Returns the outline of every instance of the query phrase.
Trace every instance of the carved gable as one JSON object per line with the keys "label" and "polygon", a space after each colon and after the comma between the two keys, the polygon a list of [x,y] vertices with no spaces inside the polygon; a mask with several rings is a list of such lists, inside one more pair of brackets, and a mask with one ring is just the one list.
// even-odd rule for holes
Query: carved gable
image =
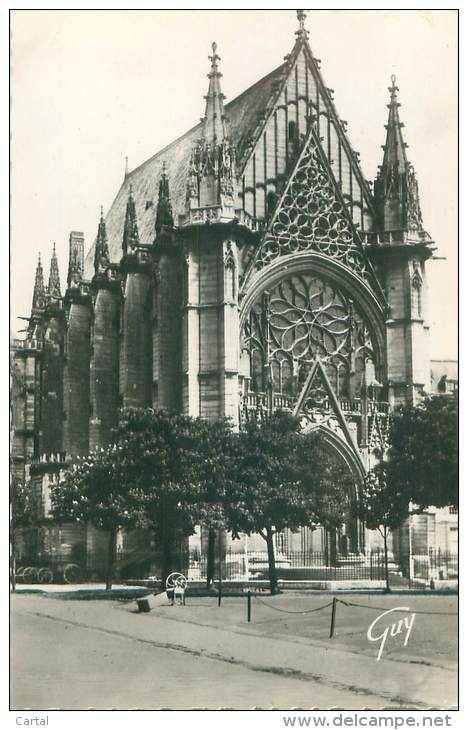
{"label": "carved gable", "polygon": [[288,55],[280,76],[275,78],[270,97],[265,104],[249,144],[240,151],[239,169],[241,173],[242,190],[241,203],[246,212],[258,219],[269,219],[274,207],[274,199],[281,195],[286,181],[297,159],[309,127],[309,121],[312,116],[317,123],[317,137],[327,159],[333,166],[336,178],[353,221],[363,230],[371,230],[374,222],[374,209],[371,191],[360,167],[359,154],[353,150],[346,133],[347,122],[339,118],[333,97],[333,90],[326,87],[320,69],[320,60],[314,57],[307,41],[303,37],[298,39],[292,53]]}
{"label": "carved gable", "polygon": [[330,383],[325,370],[320,359],[317,358],[311,368],[293,411],[293,415],[301,417],[304,426],[309,430],[316,428],[327,428],[347,443],[354,453],[360,459],[359,452],[351,435],[348,425],[337,398]]}
{"label": "carved gable", "polygon": [[366,256],[359,236],[319,141],[312,126],[298,161],[250,265],[246,281],[253,270],[259,270],[274,260],[282,256],[310,251],[315,251],[339,262],[358,275],[381,295],[381,290],[371,266]]}

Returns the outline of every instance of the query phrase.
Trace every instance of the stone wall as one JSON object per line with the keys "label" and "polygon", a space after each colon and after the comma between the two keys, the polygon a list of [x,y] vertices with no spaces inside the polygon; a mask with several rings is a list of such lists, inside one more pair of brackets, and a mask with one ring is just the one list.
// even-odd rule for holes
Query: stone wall
{"label": "stone wall", "polygon": [[64,403],[64,430],[63,447],[65,452],[70,456],[84,455],[89,452],[89,426],[90,404],[89,390],[90,382],[90,332],[91,310],[88,300],[79,300],[69,302],[68,317],[68,324],[65,336],[65,358],[63,391]]}

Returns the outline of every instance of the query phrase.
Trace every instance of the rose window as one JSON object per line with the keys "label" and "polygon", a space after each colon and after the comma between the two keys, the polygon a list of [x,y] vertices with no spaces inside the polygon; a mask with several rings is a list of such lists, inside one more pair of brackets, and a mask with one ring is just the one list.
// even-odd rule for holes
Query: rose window
{"label": "rose window", "polygon": [[[264,393],[271,386],[276,393],[291,395],[299,393],[314,360],[320,356],[335,392],[341,397],[359,397],[370,363],[374,363],[374,351],[368,327],[362,314],[349,296],[330,282],[308,273],[290,275],[256,298],[244,325],[242,349],[243,374],[248,381],[248,390]],[[365,362],[369,365],[365,374]]]}

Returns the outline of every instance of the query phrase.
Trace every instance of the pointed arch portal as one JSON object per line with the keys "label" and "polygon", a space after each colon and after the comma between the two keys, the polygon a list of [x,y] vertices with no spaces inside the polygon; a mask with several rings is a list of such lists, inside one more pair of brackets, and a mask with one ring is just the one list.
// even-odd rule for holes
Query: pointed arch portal
{"label": "pointed arch portal", "polygon": [[368,449],[367,436],[369,407],[367,401],[368,384],[382,382],[385,369],[384,316],[379,302],[366,282],[339,262],[333,261],[314,250],[282,257],[256,272],[246,292],[241,311],[241,381],[244,403],[248,400],[271,412],[279,408],[289,410],[301,418],[304,428],[316,431],[335,468],[335,481],[330,480],[330,490],[336,495],[343,487],[343,520],[341,529],[324,533],[328,552],[361,552],[364,547],[364,528],[355,515],[353,507],[358,499],[367,468]]}

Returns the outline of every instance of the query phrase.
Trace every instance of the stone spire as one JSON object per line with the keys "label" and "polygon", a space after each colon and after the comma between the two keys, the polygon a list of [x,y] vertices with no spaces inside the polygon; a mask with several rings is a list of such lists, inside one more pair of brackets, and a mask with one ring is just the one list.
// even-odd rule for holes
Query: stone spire
{"label": "stone spire", "polygon": [[166,165],[164,161],[159,184],[159,191],[155,225],[156,235],[159,235],[164,228],[172,228],[174,225],[172,208],[170,199],[169,180],[166,171]]}
{"label": "stone spire", "polygon": [[[220,79],[222,75],[219,70],[218,65],[220,58],[217,53],[217,44],[212,43],[211,67],[208,75],[209,81],[208,92],[206,96],[205,114],[202,120],[202,136],[194,146],[190,162],[187,190],[187,196],[190,210],[204,207],[206,215],[210,214],[210,220],[230,219],[234,218],[234,194],[236,159],[235,149],[229,140],[228,125],[224,110],[224,96],[221,90]],[[192,222],[193,216],[189,216],[188,222]],[[207,211],[218,207],[218,211]],[[197,220],[202,221],[198,214]]]}
{"label": "stone spire", "polygon": [[212,55],[208,57],[211,61],[211,68],[208,74],[209,82],[208,92],[205,97],[206,101],[205,115],[203,121],[203,137],[206,143],[215,145],[227,138],[226,121],[224,109],[224,101],[225,97],[221,90],[220,80],[222,75],[218,68],[218,63],[221,59],[217,53],[217,45],[214,41],[212,44]]}
{"label": "stone spire", "polygon": [[56,254],[56,247],[54,242],[53,246],[53,250],[50,265],[50,269],[48,287],[48,293],[49,297],[56,299],[61,299],[60,277],[59,272],[58,262]]}
{"label": "stone spire", "polygon": [[67,282],[69,288],[77,288],[82,280],[84,269],[84,236],[82,232],[76,231],[71,231],[69,238],[69,260]]}
{"label": "stone spire", "polygon": [[109,264],[109,252],[105,222],[103,214],[103,208],[101,205],[101,212],[96,241],[95,249],[94,266],[96,274],[104,272]]}
{"label": "stone spire", "polygon": [[35,276],[35,280],[32,304],[32,315],[38,314],[43,308],[45,304],[45,293],[43,270],[40,253],[39,252]]}
{"label": "stone spire", "polygon": [[123,254],[126,255],[128,251],[135,248],[139,242],[139,233],[137,224],[137,220],[135,204],[133,196],[133,190],[132,185],[130,185],[129,192],[129,196],[127,202],[124,226],[124,230],[122,244]]}
{"label": "stone spire", "polygon": [[407,145],[404,141],[402,130],[404,126],[399,117],[399,103],[397,97],[396,77],[392,75],[389,89],[390,97],[386,139],[384,150],[383,161],[374,184],[374,191],[376,206],[379,217],[379,229],[386,231],[408,231],[419,232],[423,231],[418,188],[414,168],[408,160],[406,152]]}

